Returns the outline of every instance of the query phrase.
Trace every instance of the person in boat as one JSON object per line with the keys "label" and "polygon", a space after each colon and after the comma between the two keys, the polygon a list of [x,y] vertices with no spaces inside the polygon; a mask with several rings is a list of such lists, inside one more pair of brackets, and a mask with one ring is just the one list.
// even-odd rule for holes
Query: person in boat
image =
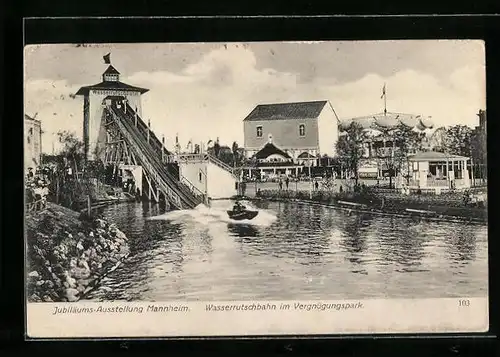
{"label": "person in boat", "polygon": [[233,211],[239,213],[239,212],[243,212],[246,208],[246,207],[242,205],[239,201],[237,201],[234,206],[233,209]]}

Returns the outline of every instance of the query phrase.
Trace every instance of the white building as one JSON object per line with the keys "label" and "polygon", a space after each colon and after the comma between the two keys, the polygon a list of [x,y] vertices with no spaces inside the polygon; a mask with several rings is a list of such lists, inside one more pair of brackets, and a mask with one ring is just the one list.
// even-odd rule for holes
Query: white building
{"label": "white building", "polygon": [[244,140],[245,156],[250,159],[261,150],[270,141],[293,159],[310,159],[316,166],[318,155],[334,156],[336,143],[338,139],[338,120],[334,110],[328,101],[320,101],[285,103],[265,104],[257,105],[244,120]]}
{"label": "white building", "polygon": [[106,130],[101,124],[103,109],[103,101],[106,97],[115,96],[125,97],[131,107],[142,117],[141,95],[149,91],[148,89],[133,86],[120,81],[120,73],[110,64],[102,76],[102,82],[94,85],[81,87],[76,94],[84,96],[84,134],[85,152],[88,159],[92,160],[96,159],[96,151],[99,151],[98,143],[106,143]]}
{"label": "white building", "polygon": [[41,136],[42,132],[41,127],[41,121],[35,119],[25,114],[24,119],[24,168],[26,172],[30,166],[34,170],[41,165],[41,159],[42,141]]}

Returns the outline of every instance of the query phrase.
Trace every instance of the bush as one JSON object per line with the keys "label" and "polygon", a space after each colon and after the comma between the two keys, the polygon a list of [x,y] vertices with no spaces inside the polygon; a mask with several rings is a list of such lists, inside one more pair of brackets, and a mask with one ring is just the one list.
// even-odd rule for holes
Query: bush
{"label": "bush", "polygon": [[311,196],[309,191],[262,190],[261,193],[261,197],[272,199],[284,198],[304,200],[310,200],[326,204],[335,203],[340,200],[352,201],[365,204],[373,204],[378,203],[382,200],[369,190],[354,193],[356,192],[349,192],[313,191]]}

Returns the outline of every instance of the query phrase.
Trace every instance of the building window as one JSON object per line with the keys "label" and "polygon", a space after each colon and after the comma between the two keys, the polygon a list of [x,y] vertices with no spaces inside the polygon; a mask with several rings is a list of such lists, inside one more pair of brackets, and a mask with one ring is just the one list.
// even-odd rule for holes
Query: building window
{"label": "building window", "polygon": [[202,173],[200,169],[199,174],[199,182],[202,182]]}
{"label": "building window", "polygon": [[299,136],[305,136],[305,126],[306,125],[303,124],[299,125]]}
{"label": "building window", "polygon": [[30,141],[30,137],[27,137],[27,143],[30,144],[31,140]]}
{"label": "building window", "polygon": [[33,128],[30,128],[29,131],[29,135],[33,135]]}
{"label": "building window", "polygon": [[262,137],[263,133],[262,128],[262,126],[257,126],[256,131],[257,137]]}

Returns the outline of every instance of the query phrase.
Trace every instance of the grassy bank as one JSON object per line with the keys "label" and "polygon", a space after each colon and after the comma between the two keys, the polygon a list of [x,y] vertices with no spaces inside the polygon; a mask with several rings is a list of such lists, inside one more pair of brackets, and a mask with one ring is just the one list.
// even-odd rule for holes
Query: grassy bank
{"label": "grassy bank", "polygon": [[[291,200],[310,201],[333,206],[341,206],[343,202],[350,202],[363,205],[367,208],[388,213],[403,214],[411,214],[406,209],[425,211],[429,212],[421,214],[428,216],[445,216],[476,220],[483,222],[487,222],[487,209],[481,206],[473,207],[463,205],[460,195],[455,194],[441,195],[414,195],[408,196],[395,193],[375,193],[369,190],[361,193],[349,192],[336,193],[325,191],[314,191],[310,197],[310,191],[262,190],[259,197],[263,198],[277,200]],[[413,212],[412,214],[418,214],[418,212]]]}
{"label": "grassy bank", "polygon": [[99,218],[88,219],[79,213],[58,205],[49,203],[46,210],[27,215],[25,219],[27,250],[27,291],[28,301],[36,302],[41,301],[54,302],[79,300],[92,288],[94,284],[124,259],[129,253],[127,238],[115,225]]}

